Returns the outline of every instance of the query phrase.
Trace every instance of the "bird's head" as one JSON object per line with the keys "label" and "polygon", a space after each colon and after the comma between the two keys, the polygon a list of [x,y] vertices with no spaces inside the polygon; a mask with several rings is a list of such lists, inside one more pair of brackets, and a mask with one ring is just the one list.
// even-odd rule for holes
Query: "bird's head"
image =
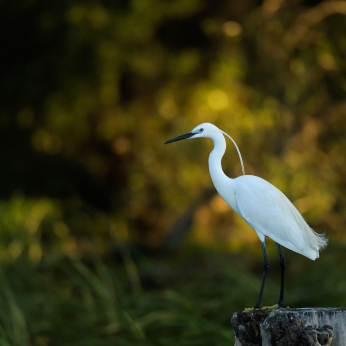
{"label": "bird's head", "polygon": [[168,144],[177,141],[185,139],[196,138],[202,137],[203,138],[213,138],[217,133],[221,133],[221,132],[215,125],[208,123],[203,123],[194,128],[192,131],[164,142],[163,144]]}
{"label": "bird's head", "polygon": [[214,142],[217,137],[221,135],[225,135],[231,139],[231,140],[234,144],[237,150],[240,160],[242,168],[243,173],[245,176],[245,172],[241,155],[238,147],[233,139],[226,133],[218,128],[214,125],[209,123],[203,123],[194,128],[192,131],[164,142],[163,144],[167,144],[185,139],[196,138],[200,137],[205,138],[211,138]]}

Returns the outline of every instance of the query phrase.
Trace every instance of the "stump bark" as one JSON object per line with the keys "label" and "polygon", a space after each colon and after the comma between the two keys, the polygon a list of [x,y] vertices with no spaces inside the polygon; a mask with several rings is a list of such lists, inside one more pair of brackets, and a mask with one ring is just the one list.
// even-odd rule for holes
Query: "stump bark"
{"label": "stump bark", "polygon": [[346,346],[346,308],[303,308],[301,309],[276,309],[256,310],[244,312],[235,312],[232,319],[232,325],[234,329],[236,338],[236,346],[329,346]]}

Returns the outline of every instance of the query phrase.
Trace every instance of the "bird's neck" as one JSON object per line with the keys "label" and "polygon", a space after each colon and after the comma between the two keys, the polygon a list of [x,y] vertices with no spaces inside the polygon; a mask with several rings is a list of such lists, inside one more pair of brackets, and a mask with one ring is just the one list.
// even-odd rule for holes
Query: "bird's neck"
{"label": "bird's neck", "polygon": [[236,201],[235,194],[234,180],[226,176],[222,169],[221,161],[226,149],[226,142],[224,136],[220,133],[212,139],[214,143],[214,148],[210,154],[209,159],[209,168],[211,177],[213,182],[216,189],[220,195],[230,206],[234,210],[238,213],[238,209]]}
{"label": "bird's neck", "polygon": [[229,179],[224,173],[222,169],[221,161],[226,149],[226,142],[224,136],[221,134],[223,133],[219,133],[213,138],[212,139],[214,143],[214,148],[210,154],[209,159],[209,168],[211,177],[216,188],[219,192],[220,193],[218,186],[217,186],[219,182],[221,182],[226,179]]}

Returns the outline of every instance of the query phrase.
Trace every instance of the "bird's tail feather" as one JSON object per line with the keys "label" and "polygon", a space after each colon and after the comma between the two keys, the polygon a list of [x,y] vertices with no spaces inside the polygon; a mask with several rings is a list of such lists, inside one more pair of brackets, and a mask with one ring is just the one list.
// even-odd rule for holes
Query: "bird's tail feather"
{"label": "bird's tail feather", "polygon": [[292,225],[294,229],[300,230],[305,244],[310,244],[310,249],[301,249],[302,253],[307,252],[306,256],[312,259],[319,258],[319,251],[326,247],[328,243],[328,240],[325,233],[321,234],[316,233],[307,223],[304,218],[292,203],[288,199],[284,194],[281,194],[282,199],[279,199],[279,203],[282,209],[286,215],[287,219],[293,221]]}
{"label": "bird's tail feather", "polygon": [[315,241],[316,241],[315,246],[316,244],[316,250],[320,250],[324,249],[327,245],[328,243],[328,239],[325,234],[326,233],[319,234],[315,232],[311,229],[311,231],[314,235]]}

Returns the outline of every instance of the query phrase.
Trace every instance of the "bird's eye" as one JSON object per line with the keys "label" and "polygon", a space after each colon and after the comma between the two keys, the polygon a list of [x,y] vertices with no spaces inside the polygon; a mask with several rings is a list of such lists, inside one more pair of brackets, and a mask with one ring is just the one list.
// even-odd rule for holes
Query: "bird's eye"
{"label": "bird's eye", "polygon": [[199,131],[199,132],[203,132],[204,130],[202,127]]}

